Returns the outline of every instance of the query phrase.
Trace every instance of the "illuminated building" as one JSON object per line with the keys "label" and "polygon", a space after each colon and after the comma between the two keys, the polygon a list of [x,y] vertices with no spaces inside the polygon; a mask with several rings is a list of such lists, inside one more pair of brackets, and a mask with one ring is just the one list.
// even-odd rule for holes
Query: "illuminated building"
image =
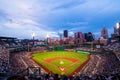
{"label": "illuminated building", "polygon": [[101,32],[101,37],[105,38],[103,39],[108,39],[108,30],[104,27]]}

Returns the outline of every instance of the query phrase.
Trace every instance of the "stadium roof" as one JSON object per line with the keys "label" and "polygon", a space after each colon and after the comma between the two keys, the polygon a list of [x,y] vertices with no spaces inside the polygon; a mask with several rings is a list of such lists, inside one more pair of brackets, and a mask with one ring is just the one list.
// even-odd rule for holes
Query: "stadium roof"
{"label": "stadium roof", "polygon": [[0,39],[16,39],[18,38],[10,37],[6,37],[0,36]]}

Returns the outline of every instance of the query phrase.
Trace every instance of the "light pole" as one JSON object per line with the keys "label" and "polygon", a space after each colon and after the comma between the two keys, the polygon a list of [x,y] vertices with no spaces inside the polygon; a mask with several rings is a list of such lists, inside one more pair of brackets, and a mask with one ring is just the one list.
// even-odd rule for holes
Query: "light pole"
{"label": "light pole", "polygon": [[47,41],[46,39],[47,45],[49,44],[50,36],[49,34],[46,35]]}
{"label": "light pole", "polygon": [[34,32],[32,34],[33,44],[34,46],[34,41],[35,33]]}
{"label": "light pole", "polygon": [[118,23],[117,24],[118,35],[119,43],[120,41],[120,22]]}

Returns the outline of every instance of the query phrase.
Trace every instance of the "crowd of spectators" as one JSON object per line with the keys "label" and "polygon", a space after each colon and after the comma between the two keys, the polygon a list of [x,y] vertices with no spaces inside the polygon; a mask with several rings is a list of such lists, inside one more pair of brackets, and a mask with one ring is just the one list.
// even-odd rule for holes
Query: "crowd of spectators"
{"label": "crowd of spectators", "polygon": [[104,47],[106,51],[107,50],[114,52],[118,59],[120,60],[120,43],[116,42],[109,44],[108,46]]}
{"label": "crowd of spectators", "polygon": [[15,54],[17,53],[11,53],[10,56],[10,61],[11,69],[10,67],[11,73],[11,74],[15,74],[22,71],[27,68],[23,63],[21,58],[22,56],[23,55],[19,53]]}
{"label": "crowd of spectators", "polygon": [[103,50],[100,48],[94,48],[90,47],[92,48],[83,47],[79,47],[74,50],[81,50],[93,52],[101,52]]}
{"label": "crowd of spectators", "polygon": [[[30,67],[31,67],[30,72],[31,73],[33,73],[35,71],[31,69],[35,67],[41,67],[37,65],[31,58],[31,56],[32,52],[28,52],[24,51],[22,52],[18,52],[16,53],[17,52],[13,53],[10,54],[11,60],[10,58],[11,70],[11,74],[16,74],[23,71],[24,70]],[[45,72],[42,68],[41,71],[41,72]]]}
{"label": "crowd of spectators", "polygon": [[[9,68],[11,67],[10,60],[11,60],[11,58],[14,58],[14,56],[19,57],[17,55],[12,55],[12,56],[10,56],[11,54],[10,53],[11,51],[14,52],[14,51],[17,51],[19,49],[23,48],[23,44],[20,43],[18,42],[18,43],[17,42],[13,42],[13,41],[4,41],[4,40],[0,40],[0,72],[8,72],[10,70]],[[19,62],[19,60],[16,59],[16,63],[17,63],[17,61]],[[14,59],[13,61],[15,61]],[[12,57],[13,56],[13,57]],[[14,62],[15,63],[15,62]]]}
{"label": "crowd of spectators", "polygon": [[92,73],[92,75],[97,74],[106,74],[115,73],[119,73],[120,71],[120,63],[118,59],[116,58],[115,54],[107,52],[103,54],[101,54],[91,55],[91,59],[85,67],[83,71],[82,72],[82,73],[86,73],[91,75]]}
{"label": "crowd of spectators", "polygon": [[41,46],[38,46],[31,48],[32,53],[40,52],[49,51],[45,48],[47,47]]}
{"label": "crowd of spectators", "polygon": [[31,79],[27,76],[20,76],[22,75],[18,76],[20,75],[14,76],[12,76],[7,79],[8,80],[120,80],[120,74],[119,73],[113,74],[111,74],[107,75],[109,74],[104,75],[100,74],[101,75],[97,75],[97,74],[93,76],[90,76],[83,74],[76,75],[72,76],[60,75],[56,74],[46,73],[47,74],[43,74],[32,78]]}
{"label": "crowd of spectators", "polygon": [[0,43],[0,72],[8,72],[9,70],[9,52],[4,45],[6,45],[4,43]]}

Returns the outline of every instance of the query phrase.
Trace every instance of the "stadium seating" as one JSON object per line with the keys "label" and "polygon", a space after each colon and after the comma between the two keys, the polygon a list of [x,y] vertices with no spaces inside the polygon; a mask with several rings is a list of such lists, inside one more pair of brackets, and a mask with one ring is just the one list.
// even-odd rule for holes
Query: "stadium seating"
{"label": "stadium seating", "polygon": [[[7,73],[10,72],[9,76],[11,76],[6,80],[12,80],[13,78],[17,78],[14,80],[20,80],[18,79],[24,80],[28,80],[32,79],[37,80],[48,80],[46,79],[53,80],[86,80],[120,80],[120,60],[119,62],[120,56],[120,43],[112,43],[104,47],[105,50],[109,50],[108,51],[104,51],[100,53],[102,54],[92,54],[91,57],[90,61],[86,64],[82,70],[77,73],[76,73],[72,76],[60,75],[56,74],[46,73],[41,67],[41,74],[36,76],[32,75],[25,75],[21,73],[22,74],[18,74],[18,73],[23,71],[27,69],[29,67],[39,67],[35,62],[31,60],[31,56],[30,55],[35,52],[43,52],[47,50],[46,47],[41,47],[39,46],[35,48],[35,47],[31,49],[32,51],[33,52],[28,52],[24,51],[14,52],[10,53],[8,48],[11,47],[19,47],[24,45],[21,43],[12,43],[0,42],[0,73],[2,77],[7,75],[3,73]],[[89,51],[91,49],[85,48],[76,48],[79,50],[85,50]],[[30,69],[29,73],[34,72],[34,69]],[[0,80],[2,80],[2,79],[0,76]],[[5,75],[2,75],[3,74]],[[18,77],[15,77],[16,76]]]}

